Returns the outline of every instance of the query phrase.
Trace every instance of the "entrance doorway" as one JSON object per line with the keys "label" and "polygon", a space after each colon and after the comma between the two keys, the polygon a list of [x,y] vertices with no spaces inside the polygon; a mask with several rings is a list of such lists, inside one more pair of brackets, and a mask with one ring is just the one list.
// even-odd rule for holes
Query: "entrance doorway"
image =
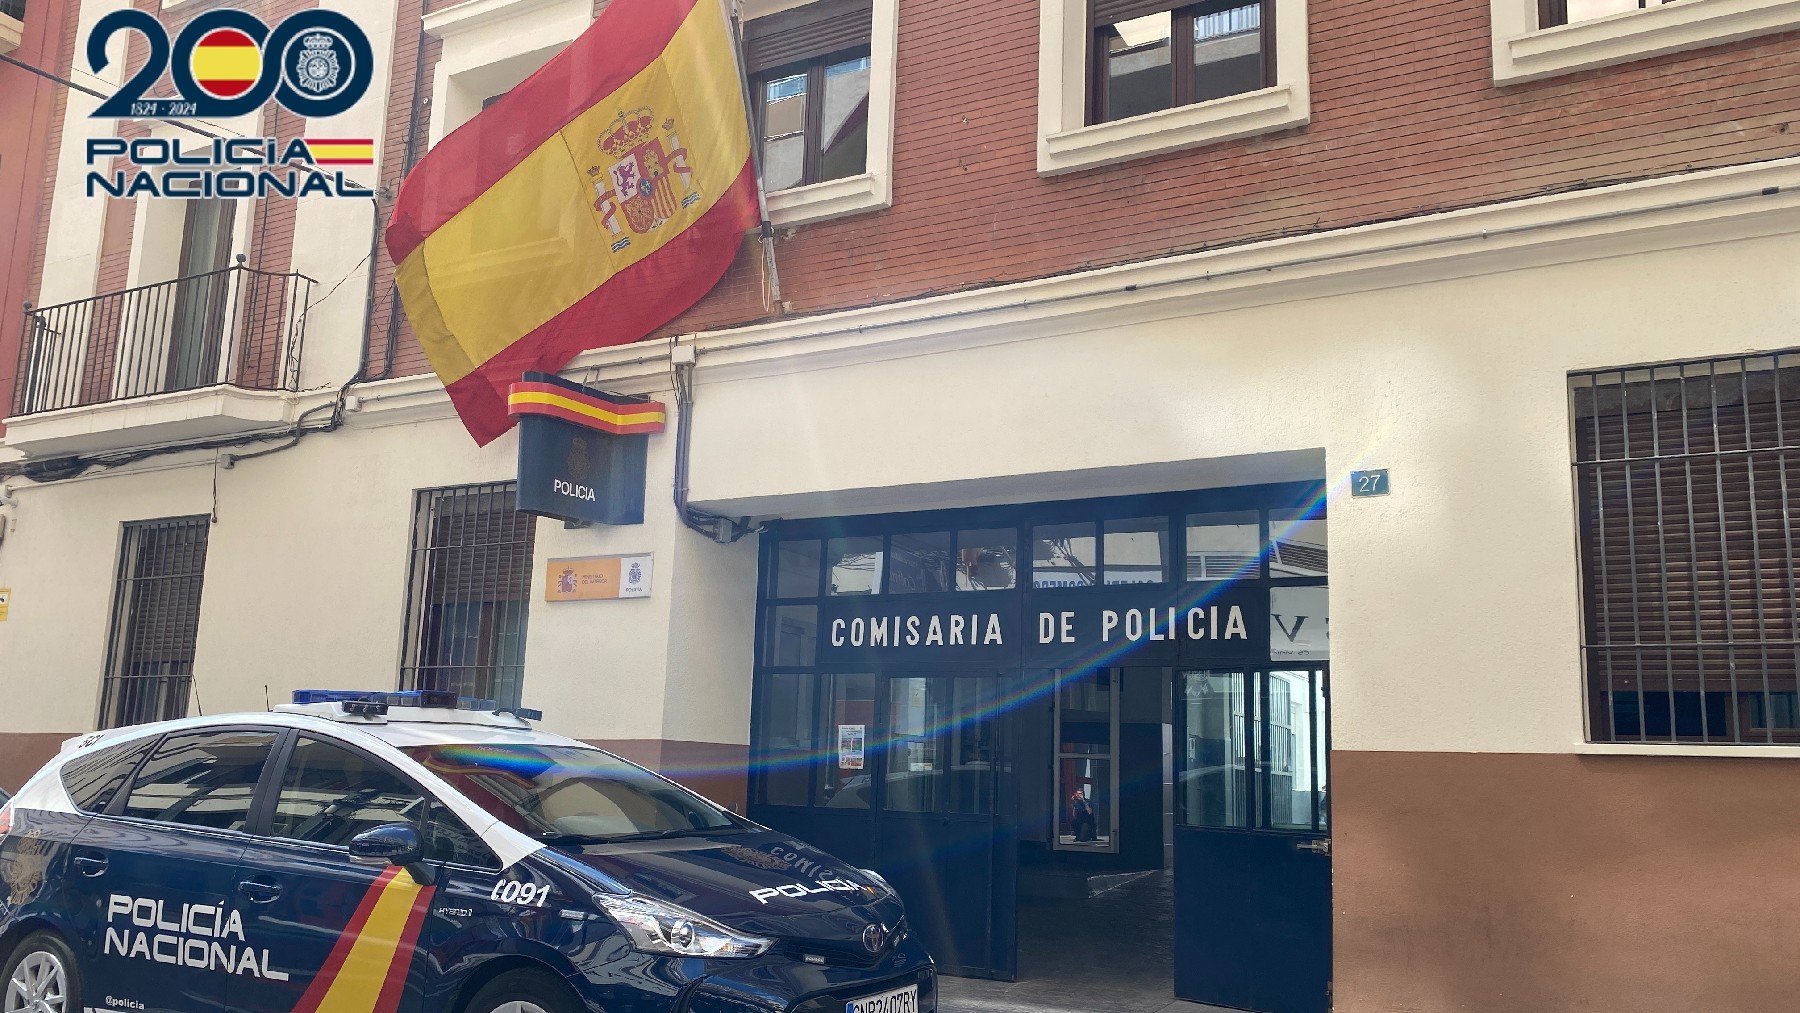
{"label": "entrance doorway", "polygon": [[944,1009],[1161,1009],[1177,999],[1248,1010],[1305,1013],[1328,1008],[1330,961],[1326,536],[1319,486],[1289,486],[774,524],[764,543],[753,712],[751,817],[883,874],[906,899],[909,921],[949,977],[943,984]]}

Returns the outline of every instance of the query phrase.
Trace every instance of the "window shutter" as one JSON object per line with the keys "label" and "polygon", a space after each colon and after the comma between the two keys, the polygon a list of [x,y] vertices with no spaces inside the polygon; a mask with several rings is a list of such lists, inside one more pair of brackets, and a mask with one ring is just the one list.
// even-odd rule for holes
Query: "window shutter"
{"label": "window shutter", "polygon": [[1112,24],[1158,13],[1168,12],[1182,5],[1165,0],[1090,0],[1090,24],[1095,27]]}
{"label": "window shutter", "polygon": [[855,47],[870,45],[872,0],[821,0],[801,7],[749,21],[744,26],[746,67],[751,75]]}
{"label": "window shutter", "polygon": [[430,603],[519,601],[530,597],[530,574],[535,517],[516,512],[516,494],[511,488],[440,500],[432,525],[428,553],[427,595]]}
{"label": "window shutter", "polygon": [[1791,713],[1800,665],[1800,534],[1792,530],[1790,514],[1800,503],[1800,360],[1784,355],[1732,359],[1646,368],[1578,375],[1573,393],[1574,441],[1583,591],[1583,623],[1594,739],[1739,742],[1792,741],[1797,732]]}

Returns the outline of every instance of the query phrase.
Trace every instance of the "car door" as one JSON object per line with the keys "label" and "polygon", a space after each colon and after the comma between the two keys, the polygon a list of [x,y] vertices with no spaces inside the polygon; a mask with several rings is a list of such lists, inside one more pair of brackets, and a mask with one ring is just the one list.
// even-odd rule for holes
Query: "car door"
{"label": "car door", "polygon": [[349,858],[348,842],[363,831],[395,822],[422,825],[427,806],[423,792],[379,757],[335,739],[298,731],[283,745],[256,832],[237,864],[234,902],[242,906],[249,931],[270,942],[272,974],[259,978],[234,977],[228,995],[230,1008],[248,1013],[310,1013],[321,1010],[391,1013],[419,1008],[416,988],[407,989],[416,943],[435,890],[401,868],[357,865]]}
{"label": "car door", "polygon": [[223,728],[169,734],[142,760],[127,791],[118,792],[75,840],[69,885],[79,953],[93,1007],[163,1013],[188,1013],[226,1009],[226,981],[258,972],[267,965],[266,943],[250,933],[231,895],[234,873],[244,848],[253,799],[280,733],[269,729]]}

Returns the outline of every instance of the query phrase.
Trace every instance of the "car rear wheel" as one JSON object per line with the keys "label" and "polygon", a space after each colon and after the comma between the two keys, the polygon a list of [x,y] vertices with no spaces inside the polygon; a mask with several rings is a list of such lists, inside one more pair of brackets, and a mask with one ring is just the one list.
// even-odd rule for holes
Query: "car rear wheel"
{"label": "car rear wheel", "polygon": [[73,952],[61,938],[49,932],[40,932],[27,937],[11,955],[4,972],[4,995],[0,1002],[0,1011],[7,1013],[78,1013],[82,1010],[79,974]]}
{"label": "car rear wheel", "polygon": [[546,972],[528,969],[521,969],[500,974],[478,991],[465,1009],[465,1013],[578,1013],[580,1005],[564,984],[554,976]]}

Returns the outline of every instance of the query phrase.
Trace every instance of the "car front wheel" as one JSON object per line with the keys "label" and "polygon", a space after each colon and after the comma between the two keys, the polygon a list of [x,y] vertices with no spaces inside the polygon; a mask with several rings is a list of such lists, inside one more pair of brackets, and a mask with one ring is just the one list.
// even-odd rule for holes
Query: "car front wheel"
{"label": "car front wheel", "polygon": [[26,938],[14,951],[4,970],[5,991],[0,1010],[6,1013],[78,1013],[82,1010],[79,974],[73,952],[61,938],[49,932],[38,932]]}
{"label": "car front wheel", "polygon": [[581,1006],[563,982],[547,972],[530,969],[520,969],[500,974],[478,991],[465,1009],[465,1013],[579,1013]]}

